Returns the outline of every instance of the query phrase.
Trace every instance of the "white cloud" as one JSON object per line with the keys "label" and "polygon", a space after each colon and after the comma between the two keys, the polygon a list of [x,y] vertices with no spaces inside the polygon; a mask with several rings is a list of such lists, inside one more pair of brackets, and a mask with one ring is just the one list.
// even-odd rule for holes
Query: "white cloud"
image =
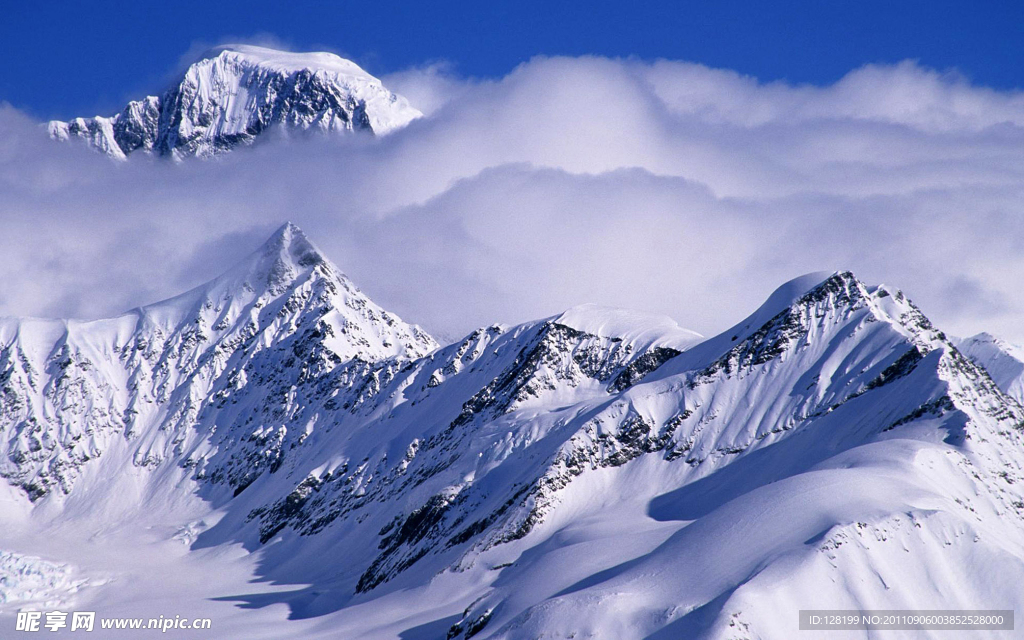
{"label": "white cloud", "polygon": [[405,97],[425,115],[433,115],[440,108],[454,101],[458,101],[476,86],[480,85],[484,81],[472,81],[458,76],[453,65],[447,61],[441,60],[422,66],[408,69],[383,76],[381,80],[385,86]]}
{"label": "white cloud", "polygon": [[38,125],[8,107],[0,110],[0,282],[0,313],[101,316],[176,293],[217,274],[287,218],[297,223],[371,296],[409,319],[452,337],[482,323],[523,321],[587,301],[660,311],[701,332],[712,333],[739,319],[782,281],[808,271],[849,267],[866,280],[902,287],[943,329],[961,335],[985,329],[1024,341],[1021,287],[1024,277],[1024,96],[970,85],[955,73],[939,73],[910,64],[863,67],[827,88],[769,83],[684,62],[540,57],[493,81],[462,80],[442,64],[411,70],[385,78],[429,115],[403,131],[377,140],[363,138],[269,143],[210,162],[165,163],[141,158],[115,165],[92,152],[46,141]]}

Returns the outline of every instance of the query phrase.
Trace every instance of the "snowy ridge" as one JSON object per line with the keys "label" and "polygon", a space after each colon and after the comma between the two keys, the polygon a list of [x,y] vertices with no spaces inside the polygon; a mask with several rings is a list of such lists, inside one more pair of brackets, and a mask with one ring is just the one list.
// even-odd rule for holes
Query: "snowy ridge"
{"label": "snowy ridge", "polygon": [[271,128],[328,132],[361,130],[382,135],[402,127],[422,114],[352,62],[328,53],[293,53],[246,45],[225,45],[208,51],[189,67],[175,85],[161,95],[130,102],[121,113],[110,117],[77,118],[68,122],[53,121],[48,124],[49,135],[56,140],[81,139],[101,151],[120,160],[137,151],[181,158],[191,156],[208,157],[251,142]]}
{"label": "snowy ridge", "polygon": [[248,585],[220,595],[255,606],[285,601],[297,626],[305,637],[428,638],[794,638],[799,608],[1017,608],[1024,600],[1014,585],[1024,577],[1024,409],[898,290],[865,285],[848,272],[816,274],[786,283],[746,320],[706,341],[665,318],[587,305],[538,322],[481,328],[445,347],[370,302],[294,227],[286,224],[260,251],[216,280],[178,297],[104,322],[6,321],[0,325],[2,476],[32,502],[24,507],[52,531],[91,527],[154,507],[180,521],[168,538],[185,541],[196,555],[240,544],[257,559],[259,578],[296,588],[271,595],[252,594]]}
{"label": "snowy ridge", "polygon": [[987,333],[982,333],[956,342],[959,349],[968,357],[981,365],[989,372],[993,379],[1006,393],[1020,402],[1024,403],[1024,348],[1006,341]]}

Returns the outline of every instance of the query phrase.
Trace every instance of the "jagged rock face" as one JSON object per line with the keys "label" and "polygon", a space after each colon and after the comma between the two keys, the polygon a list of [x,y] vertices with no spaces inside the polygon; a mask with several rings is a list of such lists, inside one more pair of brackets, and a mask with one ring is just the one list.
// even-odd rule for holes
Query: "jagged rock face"
{"label": "jagged rock face", "polygon": [[389,133],[422,114],[352,62],[327,53],[296,54],[249,46],[233,45],[212,50],[186,70],[181,79],[164,94],[130,102],[121,113],[111,117],[77,118],[68,122],[53,121],[47,126],[51,137],[60,140],[79,138],[112,157],[121,158],[138,151],[179,158],[193,156],[206,157],[254,142],[259,135],[273,128],[296,131]]}
{"label": "jagged rock face", "polygon": [[[109,501],[93,478],[112,478],[128,468],[145,483],[200,495],[226,515],[199,538],[206,545],[237,541],[262,552],[266,578],[312,584],[290,602],[297,617],[334,613],[340,629],[366,629],[352,621],[404,593],[403,608],[454,620],[442,634],[452,638],[595,637],[792,637],[789,627],[771,617],[782,593],[800,592],[809,602],[826,596],[854,608],[891,596],[889,566],[916,577],[907,609],[949,604],[929,589],[929,572],[941,571],[971,585],[971,558],[1012,558],[1006,571],[1024,577],[1024,502],[1022,460],[1024,410],[898,291],[865,285],[848,273],[815,276],[785,285],[748,319],[707,341],[665,320],[588,306],[524,325],[485,327],[446,347],[368,301],[294,227],[286,226],[246,263],[184,296],[100,323],[13,322],[0,325],[0,473],[40,504],[57,505],[65,494],[88,490]],[[963,591],[957,604],[970,609],[983,589]],[[400,628],[367,635],[392,638]]]}

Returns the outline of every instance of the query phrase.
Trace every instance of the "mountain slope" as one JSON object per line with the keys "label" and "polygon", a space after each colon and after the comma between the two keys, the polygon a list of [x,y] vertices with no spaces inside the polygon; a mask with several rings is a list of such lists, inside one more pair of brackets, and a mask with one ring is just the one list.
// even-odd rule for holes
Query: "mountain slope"
{"label": "mountain slope", "polygon": [[[800,608],[1013,608],[1024,603],[1014,584],[1024,578],[1024,410],[897,290],[864,285],[850,273],[814,274],[781,286],[752,316],[707,341],[667,319],[590,305],[517,326],[490,325],[444,348],[368,300],[293,227],[287,224],[258,252],[219,279],[169,301],[95,323],[13,320],[0,324],[2,472],[31,531],[40,526],[51,539],[94,540],[116,525],[127,537],[165,535],[188,543],[188,557],[219,558],[241,547],[264,585],[293,585],[274,592],[239,582],[203,596],[269,612],[284,602],[293,620],[266,632],[277,637],[456,638],[598,637],[791,638]],[[44,558],[36,563],[55,584],[73,584],[74,572],[53,570],[54,560],[82,562],[73,557]],[[79,598],[113,602],[113,587],[89,586]],[[12,566],[27,563],[24,536],[14,541]],[[89,549],[95,542],[64,542],[57,550]],[[236,627],[218,629],[221,637],[251,637]],[[156,512],[160,525],[134,525]],[[60,586],[35,590],[52,600]]]}
{"label": "mountain slope", "polygon": [[95,148],[120,160],[137,151],[178,158],[191,156],[206,157],[247,144],[274,127],[300,131],[313,130],[322,132],[359,131],[384,134],[402,127],[422,114],[355,64],[329,53],[293,53],[246,45],[225,45],[206,52],[164,94],[130,102],[120,113],[110,117],[77,118],[68,122],[53,121],[47,126],[51,137],[58,140],[82,139]]}
{"label": "mountain slope", "polygon": [[[796,612],[808,608],[1012,608],[1021,602],[1012,585],[1024,569],[1020,488],[1022,411],[897,293],[867,287],[840,273],[797,298],[787,309],[769,303],[750,320],[678,357],[679,374],[631,390],[655,398],[667,388],[683,388],[686,406],[696,408],[679,434],[692,471],[673,477],[661,460],[646,460],[608,484],[629,487],[633,530],[649,530],[655,539],[603,566],[595,557],[588,568],[579,567],[580,554],[626,539],[600,511],[592,511],[585,528],[569,519],[552,533],[580,545],[571,568],[558,557],[564,544],[551,548],[549,560],[531,558],[503,588],[475,604],[462,626],[487,618],[487,637],[584,636],[630,638],[654,637],[781,638],[798,636]],[[576,503],[571,485],[561,500]]]}
{"label": "mountain slope", "polygon": [[[636,383],[590,385],[588,380],[621,378],[590,367],[580,376],[569,363],[617,363],[612,345],[568,331],[557,321],[493,332],[492,344],[482,331],[416,365],[396,385],[408,401],[382,414],[372,427],[375,438],[388,439],[378,425],[405,422],[402,409],[433,418],[391,440],[398,462],[385,451],[363,458],[372,474],[344,469],[312,477],[271,510],[253,509],[249,522],[260,522],[268,575],[300,581],[277,568],[307,550],[349,558],[292,602],[299,616],[337,613],[352,635],[399,633],[365,626],[356,616],[405,592],[404,609],[432,601],[436,594],[470,585],[469,605],[447,630],[452,637],[643,637],[662,629],[726,638],[736,618],[756,631],[735,637],[791,637],[796,613],[790,620],[770,615],[773,605],[748,620],[746,597],[759,604],[778,586],[774,559],[803,557],[812,569],[798,588],[809,603],[835,570],[817,560],[863,535],[905,538],[929,572],[951,572],[972,588],[953,593],[912,581],[897,595],[890,588],[826,592],[850,607],[885,602],[888,596],[923,609],[953,602],[968,608],[1017,603],[1004,597],[985,601],[987,579],[975,572],[973,558],[985,557],[1016,577],[1022,568],[1019,478],[1022,410],[897,291],[866,287],[847,273],[783,287],[760,311],[727,333],[697,345],[681,345]],[[862,549],[848,562],[852,578],[888,561],[889,547]],[[454,380],[485,372],[456,415],[443,394],[461,391]],[[688,574],[676,558],[706,558],[689,583],[670,576]],[[228,518],[210,532],[211,539],[240,524]],[[453,372],[456,353],[471,354],[466,368]],[[358,501],[346,504],[346,486],[359,486]],[[972,546],[945,551],[951,536]]]}

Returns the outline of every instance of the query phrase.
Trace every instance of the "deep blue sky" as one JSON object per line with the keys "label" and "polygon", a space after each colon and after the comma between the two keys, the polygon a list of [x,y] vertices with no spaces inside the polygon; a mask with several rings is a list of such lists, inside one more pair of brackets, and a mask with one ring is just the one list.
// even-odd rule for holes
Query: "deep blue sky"
{"label": "deep blue sky", "polygon": [[1001,88],[1024,87],[1024,1],[1002,0],[963,2],[903,0],[819,0],[652,2],[535,0],[458,2],[291,1],[208,2],[177,0],[173,3],[96,0],[88,3],[0,0],[0,99],[41,118],[114,113],[128,99],[161,90],[182,55],[194,45],[270,34],[297,50],[326,48],[349,56],[377,75],[440,59],[450,60],[461,74],[498,77],[536,54],[591,54],[681,59],[729,68],[767,80],[782,79],[802,83],[827,84],[864,63],[916,59],[928,67],[958,69],[976,83]]}

